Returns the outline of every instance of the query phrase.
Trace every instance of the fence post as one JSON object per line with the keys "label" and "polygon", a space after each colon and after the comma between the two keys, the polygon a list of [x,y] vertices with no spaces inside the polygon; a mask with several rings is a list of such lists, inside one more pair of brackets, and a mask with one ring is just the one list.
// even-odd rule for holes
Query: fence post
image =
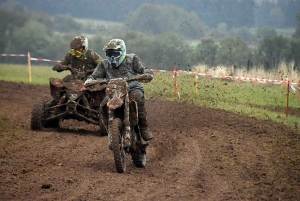
{"label": "fence post", "polygon": [[179,88],[178,90],[177,79],[178,73],[176,69],[176,66],[174,66],[174,76],[173,74],[174,80],[174,95],[178,97],[180,100]]}
{"label": "fence post", "polygon": [[196,71],[194,74],[195,75],[194,78],[194,85],[196,89],[196,93],[198,93],[198,75]]}
{"label": "fence post", "polygon": [[31,74],[32,76],[31,71],[31,63],[30,52],[28,52],[28,67],[29,79],[29,83],[33,82],[32,81],[32,77]]}
{"label": "fence post", "polygon": [[287,99],[286,108],[286,118],[288,118],[288,114],[289,104],[289,96],[290,88],[289,90],[290,85],[290,81],[288,81],[287,86],[287,97],[286,101]]}

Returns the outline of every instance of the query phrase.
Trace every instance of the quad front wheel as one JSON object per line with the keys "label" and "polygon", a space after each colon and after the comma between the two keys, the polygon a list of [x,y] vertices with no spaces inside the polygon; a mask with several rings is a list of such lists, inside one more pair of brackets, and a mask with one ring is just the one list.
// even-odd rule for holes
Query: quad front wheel
{"label": "quad front wheel", "polygon": [[32,111],[31,122],[31,129],[34,130],[38,130],[42,131],[46,129],[44,128],[55,127],[59,127],[60,120],[54,120],[46,122],[44,121],[45,115],[46,114],[45,111],[46,105],[53,99],[48,99],[42,100],[44,99],[39,99],[35,104]]}

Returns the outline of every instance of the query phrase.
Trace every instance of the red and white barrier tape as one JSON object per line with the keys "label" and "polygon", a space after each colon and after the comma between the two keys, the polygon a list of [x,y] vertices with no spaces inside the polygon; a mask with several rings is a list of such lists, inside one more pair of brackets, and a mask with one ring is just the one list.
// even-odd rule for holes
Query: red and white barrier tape
{"label": "red and white barrier tape", "polygon": [[0,54],[0,56],[26,56],[28,55],[22,54]]}
{"label": "red and white barrier tape", "polygon": [[[175,72],[181,73],[192,74],[196,74],[202,76],[216,78],[226,79],[242,81],[247,81],[260,83],[273,84],[288,84],[288,81],[278,80],[274,80],[255,78],[242,77],[232,76],[219,76],[211,74],[207,74],[191,72],[179,70],[178,70]],[[60,62],[60,60],[54,60],[39,58],[30,58],[30,60],[38,61],[55,62]],[[23,54],[0,54],[0,56],[27,56],[29,55]],[[174,72],[174,70],[166,70],[152,69],[153,72]],[[299,84],[297,83],[290,83],[293,84]]]}
{"label": "red and white barrier tape", "polygon": [[[296,88],[294,87],[292,83],[289,83],[289,85],[294,94],[299,101],[300,101],[300,97],[298,96],[296,92]],[[299,89],[298,86],[297,88]]]}
{"label": "red and white barrier tape", "polygon": [[[30,60],[36,61],[40,61],[53,62],[61,62],[58,60],[54,60],[39,58],[34,58],[30,57]],[[21,57],[25,56],[28,56],[28,54],[0,54],[0,56],[23,56]]]}
{"label": "red and white barrier tape", "polygon": [[52,60],[40,58],[30,58],[30,60],[38,61],[42,61],[53,62],[60,62],[60,60]]}
{"label": "red and white barrier tape", "polygon": [[[245,81],[261,83],[272,84],[288,84],[288,81],[280,80],[272,80],[268,79],[252,78],[245,77],[229,76],[220,76],[212,74],[206,74],[193,72],[177,70],[179,71],[176,72],[181,73],[199,75],[201,76],[215,78],[226,79],[230,80]],[[153,72],[175,72],[171,70],[163,70],[153,69]],[[297,83],[290,83],[295,85],[299,83]]]}
{"label": "red and white barrier tape", "polygon": [[150,69],[154,72],[175,72],[172,70],[164,70],[154,69]]}

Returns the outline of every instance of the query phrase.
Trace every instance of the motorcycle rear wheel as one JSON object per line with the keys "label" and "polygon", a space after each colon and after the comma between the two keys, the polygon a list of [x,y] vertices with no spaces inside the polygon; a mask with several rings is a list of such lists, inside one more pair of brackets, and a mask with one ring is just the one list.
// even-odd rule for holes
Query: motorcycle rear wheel
{"label": "motorcycle rear wheel", "polygon": [[122,123],[121,119],[117,118],[114,118],[111,125],[112,145],[112,149],[114,156],[115,166],[118,173],[122,173],[126,171],[126,156],[124,148],[123,139],[121,135],[121,131]]}

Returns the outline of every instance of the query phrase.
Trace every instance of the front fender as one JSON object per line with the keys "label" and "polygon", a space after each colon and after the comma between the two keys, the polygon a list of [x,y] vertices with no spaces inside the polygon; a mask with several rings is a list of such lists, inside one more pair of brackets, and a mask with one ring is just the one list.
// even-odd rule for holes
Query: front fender
{"label": "front fender", "polygon": [[118,108],[122,106],[124,102],[124,96],[119,98],[118,97],[114,97],[107,102],[107,104],[108,108],[113,109],[114,109]]}

